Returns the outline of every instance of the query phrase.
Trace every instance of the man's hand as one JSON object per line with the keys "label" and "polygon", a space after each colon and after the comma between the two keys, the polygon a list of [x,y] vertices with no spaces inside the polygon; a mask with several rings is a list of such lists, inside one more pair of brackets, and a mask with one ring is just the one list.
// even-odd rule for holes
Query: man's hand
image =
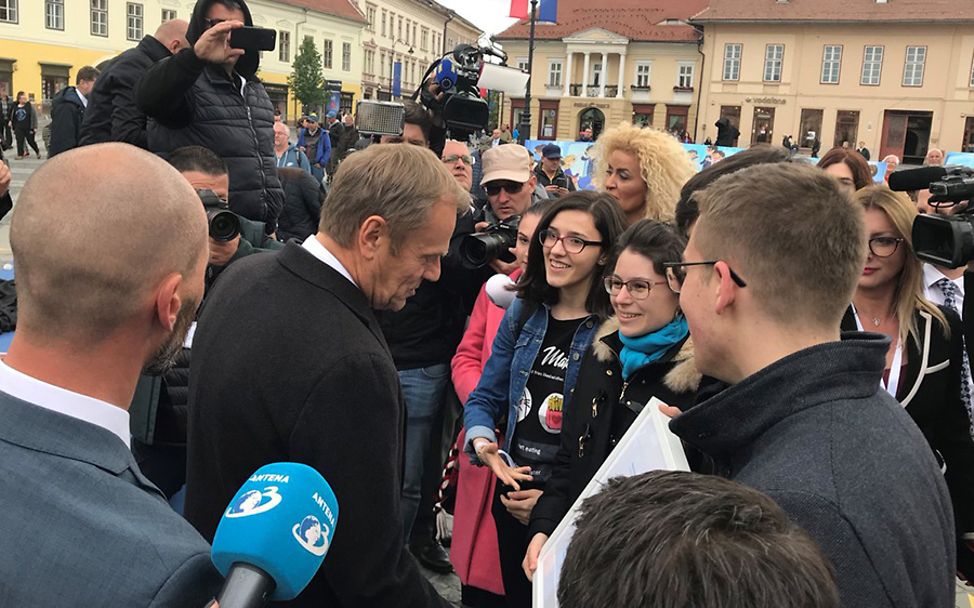
{"label": "man's hand", "polygon": [[222,65],[232,58],[241,56],[245,54],[245,50],[230,48],[229,43],[230,31],[245,26],[242,21],[226,21],[215,25],[203,32],[193,47],[196,56],[203,61]]}
{"label": "man's hand", "polygon": [[240,237],[238,234],[234,239],[227,241],[219,241],[209,237],[209,264],[216,266],[225,266],[237,252],[240,241]]}
{"label": "man's hand", "polygon": [[0,197],[6,195],[9,191],[12,180],[12,173],[6,163],[0,162]]}
{"label": "man's hand", "polygon": [[507,275],[509,275],[519,268],[519,266],[517,262],[508,263],[504,262],[499,259],[495,259],[488,263],[489,265],[495,272]]}
{"label": "man's hand", "polygon": [[677,417],[683,412],[678,408],[664,404],[659,404],[659,409],[664,415],[671,419]]}
{"label": "man's hand", "polygon": [[545,189],[548,193],[552,193],[560,195],[564,195],[569,193],[568,189],[564,187],[557,186],[557,185],[552,184],[545,187]]}
{"label": "man's hand", "polygon": [[528,525],[533,508],[542,494],[543,490],[533,489],[510,492],[506,494],[501,494],[500,498],[503,505],[512,516],[523,525]]}
{"label": "man's hand", "polygon": [[533,580],[533,575],[537,568],[539,555],[549,536],[544,533],[537,533],[531,540],[526,552],[522,565],[523,570],[529,581]]}

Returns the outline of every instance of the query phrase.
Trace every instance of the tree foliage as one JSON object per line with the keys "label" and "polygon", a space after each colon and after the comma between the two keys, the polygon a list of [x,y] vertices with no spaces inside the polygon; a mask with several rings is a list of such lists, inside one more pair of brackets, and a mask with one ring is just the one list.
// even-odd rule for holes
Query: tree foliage
{"label": "tree foliage", "polygon": [[298,52],[295,56],[292,66],[292,71],[288,78],[288,83],[294,95],[303,106],[310,107],[318,107],[325,101],[324,80],[321,56],[312,38],[305,37]]}

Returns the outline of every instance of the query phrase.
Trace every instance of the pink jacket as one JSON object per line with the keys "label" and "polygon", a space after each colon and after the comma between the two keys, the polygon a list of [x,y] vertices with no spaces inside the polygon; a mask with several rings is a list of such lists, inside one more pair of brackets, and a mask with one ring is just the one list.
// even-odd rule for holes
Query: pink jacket
{"label": "pink jacket", "polygon": [[[453,532],[450,556],[461,583],[503,596],[504,590],[501,577],[496,529],[491,512],[495,478],[488,468],[471,464],[468,457],[461,453],[458,462],[458,481]],[[465,403],[479,382],[484,365],[490,356],[492,343],[506,310],[492,304],[483,287],[475,303],[467,329],[452,361],[452,380],[461,402]],[[457,445],[464,445],[465,432],[461,430]],[[510,276],[515,281],[522,272],[518,270]]]}

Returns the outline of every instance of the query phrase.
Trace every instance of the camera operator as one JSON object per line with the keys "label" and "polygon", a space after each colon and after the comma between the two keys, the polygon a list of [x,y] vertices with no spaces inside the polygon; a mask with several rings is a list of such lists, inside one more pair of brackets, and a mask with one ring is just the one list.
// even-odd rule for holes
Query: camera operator
{"label": "camera operator", "polygon": [[561,149],[557,144],[547,144],[542,149],[542,159],[535,170],[535,175],[539,184],[544,187],[549,198],[557,198],[576,190],[575,183],[563,172]]}
{"label": "camera operator", "polygon": [[142,77],[137,94],[138,107],[151,119],[148,123],[148,145],[150,151],[164,156],[182,146],[199,145],[210,149],[228,164],[234,212],[251,220],[264,222],[267,234],[275,232],[277,218],[283,206],[284,194],[277,173],[273,142],[274,108],[263,85],[256,75],[259,65],[259,51],[231,48],[230,40],[233,30],[254,24],[245,0],[197,0],[185,38],[193,46],[156,63]]}

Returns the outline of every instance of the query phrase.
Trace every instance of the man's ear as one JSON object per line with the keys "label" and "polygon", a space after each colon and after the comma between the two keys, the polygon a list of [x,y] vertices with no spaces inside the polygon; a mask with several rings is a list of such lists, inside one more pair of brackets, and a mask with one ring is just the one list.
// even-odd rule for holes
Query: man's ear
{"label": "man's ear", "polygon": [[154,314],[161,327],[165,328],[170,331],[174,329],[182,301],[178,292],[184,278],[177,272],[166,276],[156,289]]}
{"label": "man's ear", "polygon": [[368,217],[361,225],[358,232],[357,240],[357,244],[361,254],[367,260],[373,260],[376,256],[381,248],[386,245],[389,238],[389,231],[387,221],[383,217],[376,215]]}
{"label": "man's ear", "polygon": [[714,274],[717,289],[715,307],[715,313],[721,314],[730,308],[736,302],[737,290],[741,288],[732,279],[729,265],[723,261],[718,261],[714,266]]}

